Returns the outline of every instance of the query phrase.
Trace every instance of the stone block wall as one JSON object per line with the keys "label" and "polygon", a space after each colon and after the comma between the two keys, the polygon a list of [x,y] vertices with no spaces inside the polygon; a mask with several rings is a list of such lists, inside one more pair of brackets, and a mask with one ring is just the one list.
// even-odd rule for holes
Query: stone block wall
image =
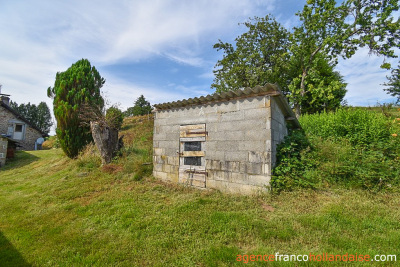
{"label": "stone block wall", "polygon": [[[24,122],[21,121],[21,123],[25,124],[25,132],[24,137],[22,140],[18,140],[19,145],[23,146],[19,149],[26,150],[34,150],[35,146],[35,142],[38,138],[43,137],[41,133]],[[0,134],[7,134],[10,121],[14,121],[17,120],[16,116],[8,110],[1,106],[0,107]]]}
{"label": "stone block wall", "polygon": [[15,117],[11,112],[4,108],[5,107],[0,106],[0,134],[7,134],[8,128],[8,122],[13,119],[15,119]]}
{"label": "stone block wall", "polygon": [[6,161],[7,151],[8,144],[8,140],[5,138],[0,137],[0,168],[5,165]]}
{"label": "stone block wall", "polygon": [[276,101],[272,101],[271,106],[271,112],[272,116],[271,125],[271,143],[272,141],[271,150],[271,159],[272,157],[271,163],[272,167],[274,167],[276,163],[276,153],[277,153],[276,149],[278,144],[283,141],[284,137],[288,134],[288,131],[287,126],[285,121],[285,117],[281,109]]}
{"label": "stone block wall", "polygon": [[206,187],[218,189],[222,191],[246,194],[265,189],[265,185],[269,185],[271,174],[271,169],[274,163],[274,154],[276,144],[287,134],[284,117],[278,106],[274,102],[272,97],[265,95],[195,106],[156,111],[155,116],[153,148],[154,177],[178,183],[179,177],[179,149],[180,141],[179,130],[181,125],[206,123],[207,134],[205,144],[205,168],[207,172]]}

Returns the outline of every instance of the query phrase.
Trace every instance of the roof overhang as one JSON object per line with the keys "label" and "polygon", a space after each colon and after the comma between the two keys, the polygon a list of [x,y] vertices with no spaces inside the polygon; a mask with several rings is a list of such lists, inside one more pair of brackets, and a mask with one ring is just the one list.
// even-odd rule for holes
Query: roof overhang
{"label": "roof overhang", "polygon": [[293,111],[290,107],[285,96],[283,94],[279,89],[277,85],[269,83],[263,86],[257,86],[253,88],[247,88],[239,90],[216,93],[210,95],[192,98],[159,104],[155,104],[153,112],[186,107],[209,104],[234,100],[252,97],[263,96],[269,96],[275,99],[277,103],[281,109],[285,117],[286,122],[290,125],[295,128],[302,128],[296,117]]}

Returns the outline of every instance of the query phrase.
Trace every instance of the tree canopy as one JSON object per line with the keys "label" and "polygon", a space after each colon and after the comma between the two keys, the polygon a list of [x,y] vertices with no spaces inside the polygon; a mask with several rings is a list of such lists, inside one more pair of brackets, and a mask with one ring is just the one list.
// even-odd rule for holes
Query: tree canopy
{"label": "tree canopy", "polygon": [[[291,46],[290,50],[293,56],[299,60],[302,73],[300,85],[296,88],[292,87],[291,95],[296,111],[296,115],[300,116],[301,110],[301,103],[307,94],[312,94],[311,89],[306,87],[306,79],[310,71],[315,65],[315,61],[319,53],[326,54],[330,60],[336,62],[338,57],[347,58],[352,57],[359,48],[367,47],[371,53],[388,57],[397,57],[394,52],[394,47],[399,47],[400,41],[400,20],[394,21],[392,14],[399,9],[399,4],[397,0],[347,0],[338,5],[335,0],[308,0],[302,11],[295,14],[299,17],[301,23],[299,27],[294,27],[291,37]],[[390,64],[384,64],[382,67],[390,68]]]}
{"label": "tree canopy", "polygon": [[387,76],[388,82],[383,84],[383,85],[387,87],[384,90],[388,92],[391,96],[397,97],[397,103],[400,103],[400,63],[397,68],[392,70],[391,72],[391,76]]}
{"label": "tree canopy", "polygon": [[96,69],[87,59],[81,59],[75,63],[65,71],[57,73],[54,86],[48,88],[48,96],[53,98],[54,113],[57,123],[57,127],[56,131],[61,147],[68,157],[72,158],[76,157],[81,149],[87,144],[93,140],[91,134],[89,125],[83,125],[80,116],[80,105],[94,106],[103,109],[104,105],[104,100],[100,93],[100,89],[106,81]]}
{"label": "tree canopy", "polygon": [[[292,29],[286,29],[268,14],[265,18],[255,18],[244,24],[249,30],[237,38],[235,46],[220,41],[213,47],[224,52],[223,58],[217,62],[214,70],[215,78],[212,86],[217,92],[238,89],[249,86],[262,85],[266,83],[277,83],[287,96],[294,107],[298,117],[302,112],[316,112],[320,110],[334,108],[339,105],[345,94],[345,84],[341,75],[334,69],[338,61],[338,57],[349,58],[360,48],[367,47],[371,53],[388,57],[396,57],[394,50],[400,43],[400,20],[395,21],[392,14],[400,8],[397,0],[350,0],[344,1],[339,4],[332,0],[308,0],[302,11],[296,13],[301,23]],[[384,63],[381,67],[390,68],[390,64]]]}
{"label": "tree canopy", "polygon": [[15,110],[25,118],[34,126],[43,132],[47,134],[50,132],[50,128],[53,124],[51,116],[50,110],[46,102],[40,102],[38,106],[29,102],[26,104],[23,103],[19,105],[15,102],[11,101],[9,106]]}
{"label": "tree canopy", "polygon": [[133,107],[129,107],[124,113],[124,114],[126,117],[133,116],[145,115],[150,113],[152,109],[151,105],[150,104],[145,98],[142,94],[139,98],[137,98],[135,102]]}

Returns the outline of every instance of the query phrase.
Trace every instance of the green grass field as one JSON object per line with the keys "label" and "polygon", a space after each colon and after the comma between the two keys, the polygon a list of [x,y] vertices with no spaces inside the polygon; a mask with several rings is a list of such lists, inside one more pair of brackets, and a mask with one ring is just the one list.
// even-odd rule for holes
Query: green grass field
{"label": "green grass field", "polygon": [[[148,176],[149,170],[142,167],[150,159],[152,121],[134,119],[125,124],[123,132],[127,137],[123,156],[108,167],[100,167],[98,158],[90,155],[90,151],[76,160],[67,159],[59,149],[30,152],[21,152],[0,171],[0,266],[221,266],[264,265],[266,262],[252,262],[245,264],[236,260],[238,254],[320,254],[324,253],[339,254],[396,255],[400,262],[400,194],[385,192],[373,193],[363,190],[330,189],[322,190],[299,190],[292,192],[283,192],[279,195],[239,196],[222,194],[216,191],[204,191],[163,183]],[[326,262],[283,262],[271,262],[273,266],[327,266]],[[385,262],[384,266],[395,266],[397,262]],[[343,262],[328,264],[334,266],[344,266]],[[370,262],[359,262],[356,264],[370,266]]]}

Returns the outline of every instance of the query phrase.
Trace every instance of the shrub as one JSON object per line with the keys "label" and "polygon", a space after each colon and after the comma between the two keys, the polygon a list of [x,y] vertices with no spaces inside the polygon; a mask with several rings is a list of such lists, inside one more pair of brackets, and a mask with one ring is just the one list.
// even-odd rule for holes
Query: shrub
{"label": "shrub", "polygon": [[312,136],[317,136],[323,138],[331,138],[337,141],[344,139],[349,140],[352,145],[360,147],[365,147],[377,145],[378,143],[387,141],[390,134],[390,123],[384,115],[361,109],[343,108],[334,112],[309,115],[305,115],[300,118],[300,122],[307,135]]}
{"label": "shrub", "polygon": [[273,171],[273,175],[271,181],[271,185],[272,191],[278,193],[283,190],[291,190],[297,187],[315,188],[317,181],[313,175],[306,175],[312,173],[311,170],[315,169],[315,163],[309,155],[312,150],[311,146],[304,133],[302,130],[294,130],[289,133],[281,144],[278,145],[277,150],[277,159],[276,166]]}
{"label": "shrub", "polygon": [[337,186],[352,188],[361,188],[374,191],[386,189],[398,190],[400,185],[400,168],[398,168],[400,161],[400,139],[398,135],[400,128],[399,119],[388,118],[382,113],[352,108],[354,109],[340,109],[335,113],[325,113],[303,116],[300,120],[304,131],[292,131],[277,148],[277,164],[273,171],[273,176],[271,182],[272,192],[278,192],[285,190],[292,190],[299,187],[308,188],[319,188]]}

